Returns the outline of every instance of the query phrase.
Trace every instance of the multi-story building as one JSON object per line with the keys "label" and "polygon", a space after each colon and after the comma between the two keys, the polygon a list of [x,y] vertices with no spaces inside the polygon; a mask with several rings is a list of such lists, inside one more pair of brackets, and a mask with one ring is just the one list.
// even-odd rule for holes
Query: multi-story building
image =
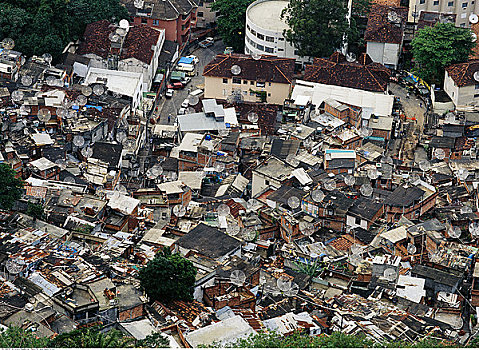
{"label": "multi-story building", "polygon": [[218,54],[204,69],[205,85],[204,97],[225,100],[230,96],[234,96],[246,102],[266,102],[270,104],[282,105],[290,94],[294,71],[294,59],[284,58],[269,56],[264,56],[256,60],[250,56],[237,54],[231,55]]}
{"label": "multi-story building", "polygon": [[456,26],[465,27],[470,27],[469,17],[470,15],[479,13],[479,2],[472,0],[411,0],[409,4],[409,10],[408,21],[412,22],[418,19],[422,11],[445,13],[446,14],[456,14]]}
{"label": "multi-story building", "polygon": [[134,25],[144,24],[154,28],[166,30],[166,40],[177,42],[180,45],[187,43],[191,34],[191,30],[196,24],[196,11],[198,6],[194,0],[147,0],[139,2],[132,0],[121,0],[121,2],[128,10],[133,19]]}
{"label": "multi-story building", "polygon": [[289,28],[284,19],[281,18],[281,13],[287,6],[289,2],[285,0],[257,0],[248,7],[246,13],[245,50],[245,54],[251,54],[255,52],[262,54],[273,55],[280,57],[293,58],[297,61],[303,63],[309,60],[309,58],[299,56],[297,51],[294,46],[285,39],[283,32]]}

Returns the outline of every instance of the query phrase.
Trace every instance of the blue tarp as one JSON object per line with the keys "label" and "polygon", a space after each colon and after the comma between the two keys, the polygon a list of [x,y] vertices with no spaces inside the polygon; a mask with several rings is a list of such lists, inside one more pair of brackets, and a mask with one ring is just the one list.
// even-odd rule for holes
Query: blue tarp
{"label": "blue tarp", "polygon": [[193,62],[193,58],[183,57],[181,57],[178,63],[181,64],[192,64]]}

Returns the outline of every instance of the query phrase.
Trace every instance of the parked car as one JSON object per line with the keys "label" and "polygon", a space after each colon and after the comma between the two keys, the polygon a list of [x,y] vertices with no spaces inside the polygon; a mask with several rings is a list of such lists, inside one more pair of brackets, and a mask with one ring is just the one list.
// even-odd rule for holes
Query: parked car
{"label": "parked car", "polygon": [[181,82],[185,87],[188,83],[192,82],[191,81],[191,77],[186,77],[182,79]]}
{"label": "parked car", "polygon": [[189,94],[192,96],[199,96],[203,94],[203,90],[201,89],[197,89],[193,91]]}
{"label": "parked car", "polygon": [[189,100],[188,98],[186,99],[182,102],[181,107],[186,108],[187,108],[189,104]]}
{"label": "parked car", "polygon": [[178,115],[182,115],[186,113],[186,108],[182,107],[178,110]]}
{"label": "parked car", "polygon": [[194,64],[198,64],[199,62],[199,60],[197,56],[193,55],[188,55],[190,56],[186,56],[186,58],[190,58],[193,59]]}
{"label": "parked car", "polygon": [[173,95],[173,91],[175,90],[168,88],[165,94],[166,98],[171,98]]}
{"label": "parked car", "polygon": [[181,89],[185,86],[180,82],[174,82],[176,83],[169,84],[167,85],[167,89]]}
{"label": "parked car", "polygon": [[214,39],[211,37],[209,37],[199,43],[199,46],[202,48],[207,48],[213,45],[214,43]]}

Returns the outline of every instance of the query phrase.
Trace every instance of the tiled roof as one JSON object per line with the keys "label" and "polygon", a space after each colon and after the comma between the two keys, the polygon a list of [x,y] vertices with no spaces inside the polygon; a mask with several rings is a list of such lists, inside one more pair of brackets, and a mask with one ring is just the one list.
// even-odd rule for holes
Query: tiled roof
{"label": "tiled roof", "polygon": [[190,13],[197,5],[194,0],[148,0],[144,1],[144,5],[142,9],[138,10],[134,5],[134,0],[121,0],[121,2],[128,10],[134,17],[139,13],[152,14],[148,17],[155,19],[166,20],[172,20],[176,19],[181,15],[186,15]]}
{"label": "tiled roof", "polygon": [[451,65],[446,68],[448,74],[458,87],[462,87],[466,86],[475,85],[476,82],[473,76],[475,72],[479,71],[479,59],[475,59],[464,63],[460,63]]}
{"label": "tiled roof", "polygon": [[94,54],[103,58],[107,58],[110,50],[110,45],[109,34],[115,30],[114,26],[110,26],[110,22],[106,20],[103,20],[87,24],[83,37],[83,39],[76,53],[80,55]]}
{"label": "tiled roof", "polygon": [[390,72],[387,68],[380,64],[372,62],[371,58],[365,54],[361,55],[357,62],[350,62],[346,61],[345,56],[338,52],[334,52],[329,59],[319,58],[315,58],[313,64],[306,66],[304,80],[329,85],[333,85],[376,92],[386,92],[388,81],[390,76]]}
{"label": "tiled roof", "polygon": [[[261,59],[255,60],[250,56],[246,55],[234,54],[227,55],[223,54],[218,54],[204,69],[203,76],[228,78],[237,77],[245,80],[249,80],[290,84],[292,83],[295,63],[294,59],[263,55]],[[242,71],[237,75],[233,75],[230,68],[235,65],[239,66]]]}
{"label": "tiled roof", "polygon": [[131,27],[126,37],[122,50],[121,54],[120,59],[135,58],[149,65],[153,57],[154,52],[151,47],[157,45],[158,40],[160,36],[160,31],[144,25],[137,26]]}
{"label": "tiled roof", "polygon": [[[152,46],[157,44],[161,32],[145,25],[138,25],[130,28],[123,44],[121,52],[120,59],[135,58],[150,65],[153,55]],[[106,59],[110,51],[111,42],[108,35],[116,29],[108,20],[103,20],[88,24],[85,30],[82,41],[76,53],[80,55],[93,54]]]}
{"label": "tiled roof", "polygon": [[[371,9],[369,16],[364,38],[367,41],[385,43],[399,44],[402,42],[404,29],[404,25],[407,19],[408,8],[404,7],[395,7],[378,5],[374,5]],[[400,23],[394,23],[389,20],[388,15],[394,11],[400,19]]]}

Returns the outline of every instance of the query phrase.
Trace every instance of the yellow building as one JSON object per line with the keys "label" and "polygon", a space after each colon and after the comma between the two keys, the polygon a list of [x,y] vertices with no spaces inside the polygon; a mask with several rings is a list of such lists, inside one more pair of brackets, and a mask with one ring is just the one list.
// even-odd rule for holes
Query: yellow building
{"label": "yellow building", "polygon": [[248,55],[231,54],[229,55],[219,54],[204,68],[205,86],[205,90],[204,94],[205,98],[212,98],[222,100],[232,99],[236,101],[240,100],[250,102],[265,102],[271,104],[282,105],[285,99],[289,98],[294,72],[295,60],[288,58],[281,58],[273,56],[265,56],[255,59]]}

